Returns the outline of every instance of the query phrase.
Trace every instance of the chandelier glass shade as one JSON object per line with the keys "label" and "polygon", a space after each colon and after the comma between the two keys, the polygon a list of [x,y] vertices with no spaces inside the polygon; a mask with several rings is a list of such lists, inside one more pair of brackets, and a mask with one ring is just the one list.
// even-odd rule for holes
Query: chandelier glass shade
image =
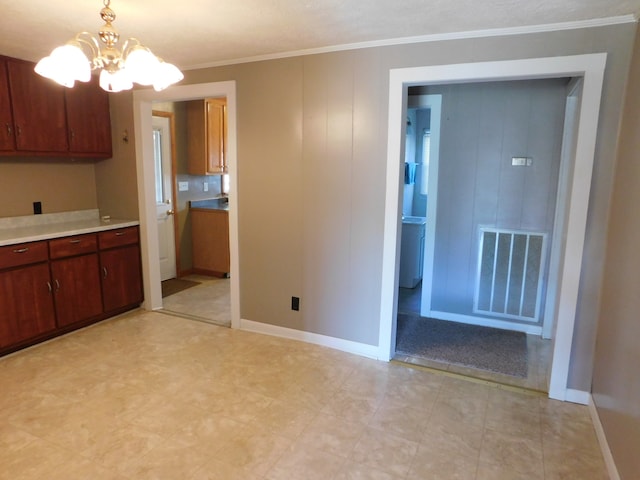
{"label": "chandelier glass shade", "polygon": [[112,25],[116,14],[109,8],[111,0],[103,0],[104,7],[99,14],[105,23],[99,32],[97,38],[88,32],[81,32],[64,45],[54,49],[49,56],[43,58],[35,65],[35,72],[69,88],[73,87],[76,81],[87,82],[91,79],[91,71],[100,70],[99,84],[105,91],[116,92],[131,89],[134,83],[145,86],[153,86],[156,91],[162,90],[184,78],[183,74],[175,65],[165,62],[156,56],[135,38],[130,38],[124,42],[122,49],[118,49],[119,34]]}

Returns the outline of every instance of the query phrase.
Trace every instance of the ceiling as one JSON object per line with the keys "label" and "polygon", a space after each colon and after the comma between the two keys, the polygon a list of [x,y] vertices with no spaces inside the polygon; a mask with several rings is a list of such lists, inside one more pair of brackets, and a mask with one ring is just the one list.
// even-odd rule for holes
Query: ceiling
{"label": "ceiling", "polygon": [[[112,0],[110,5],[117,17],[113,25],[121,35],[121,44],[127,37],[136,37],[159,56],[183,69],[222,64],[255,57],[280,56],[291,52],[370,42],[378,42],[415,36],[438,35],[502,28],[513,28],[629,16],[628,21],[640,14],[640,0],[331,0]],[[103,0],[21,0],[3,2],[0,18],[0,54],[36,61],[81,31],[96,33],[102,24],[99,14]]]}

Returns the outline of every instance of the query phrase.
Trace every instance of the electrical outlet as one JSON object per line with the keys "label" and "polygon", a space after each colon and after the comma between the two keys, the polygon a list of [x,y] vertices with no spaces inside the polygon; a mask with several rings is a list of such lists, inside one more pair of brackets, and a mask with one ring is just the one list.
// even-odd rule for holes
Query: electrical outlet
{"label": "electrical outlet", "polygon": [[178,187],[179,191],[188,191],[189,189],[189,183],[187,182],[178,182]]}
{"label": "electrical outlet", "polygon": [[291,300],[291,309],[294,311],[299,311],[300,301],[299,297],[292,297]]}
{"label": "electrical outlet", "polygon": [[42,205],[40,201],[36,201],[38,202],[33,202],[33,213],[36,214],[42,214]]}
{"label": "electrical outlet", "polygon": [[204,181],[203,188],[205,192],[209,191],[209,185],[206,181],[205,183]]}

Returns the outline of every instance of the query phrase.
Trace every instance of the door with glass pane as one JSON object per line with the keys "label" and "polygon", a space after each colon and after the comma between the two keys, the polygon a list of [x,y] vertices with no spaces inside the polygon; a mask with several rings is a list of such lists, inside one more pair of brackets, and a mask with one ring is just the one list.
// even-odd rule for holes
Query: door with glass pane
{"label": "door with glass pane", "polygon": [[172,182],[172,144],[171,125],[173,113],[154,112],[152,119],[154,154],[157,221],[157,227],[159,243],[159,258],[162,281],[176,277],[176,256],[175,241],[174,204]]}

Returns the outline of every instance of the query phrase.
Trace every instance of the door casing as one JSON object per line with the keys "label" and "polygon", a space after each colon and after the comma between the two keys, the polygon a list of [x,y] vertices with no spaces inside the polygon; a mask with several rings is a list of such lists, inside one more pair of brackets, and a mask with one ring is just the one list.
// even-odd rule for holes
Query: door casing
{"label": "door casing", "polygon": [[239,195],[237,177],[237,145],[236,122],[237,115],[236,84],[235,80],[200,84],[173,86],[159,92],[152,89],[137,90],[133,91],[133,104],[138,194],[144,297],[143,308],[150,310],[158,310],[162,308],[158,239],[156,228],[155,186],[154,175],[152,133],[152,102],[166,102],[183,101],[215,97],[226,97],[228,129],[227,136],[227,157],[230,182],[229,206],[230,268],[232,274],[230,280],[231,314],[231,328],[240,328],[239,284],[241,274],[239,268],[237,199]]}
{"label": "door casing", "polygon": [[583,77],[583,90],[581,98],[576,148],[571,176],[567,182],[567,199],[571,207],[566,216],[566,235],[564,243],[555,247],[562,248],[555,311],[557,317],[549,393],[549,397],[560,400],[575,400],[574,393],[568,386],[570,356],[572,348],[587,217],[604,71],[607,53],[583,55],[444,65],[395,69],[390,70],[387,167],[380,310],[378,358],[389,361],[395,353],[400,227],[401,210],[400,193],[401,174],[400,167],[404,144],[407,92],[408,86],[469,82],[570,77]]}

